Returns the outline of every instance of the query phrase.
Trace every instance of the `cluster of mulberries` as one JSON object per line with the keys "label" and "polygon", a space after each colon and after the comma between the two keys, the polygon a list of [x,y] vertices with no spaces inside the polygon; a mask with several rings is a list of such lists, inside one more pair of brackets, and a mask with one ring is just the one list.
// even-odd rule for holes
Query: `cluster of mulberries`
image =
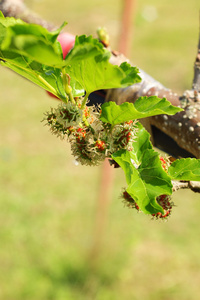
{"label": "cluster of mulberries", "polygon": [[73,127],[78,125],[77,124],[82,121],[82,110],[71,102],[67,102],[69,103],[64,103],[60,104],[57,108],[52,108],[50,112],[46,112],[44,120],[48,123],[45,123],[50,126],[51,133],[61,138],[62,139],[64,139],[66,135],[69,136],[73,130]]}
{"label": "cluster of mulberries", "polygon": [[[159,205],[163,208],[164,212],[164,214],[163,214],[160,212],[151,215],[153,218],[158,219],[165,219],[170,216],[172,208],[174,205],[174,204],[171,200],[171,196],[167,195],[161,195],[156,198],[156,199]],[[138,212],[140,209],[138,205],[135,201],[130,195],[127,191],[123,191],[122,195],[123,201],[126,206],[130,208],[135,208]]]}
{"label": "cluster of mulberries", "polygon": [[66,138],[70,142],[71,146],[72,154],[78,162],[84,165],[97,165],[103,161],[107,157],[111,157],[111,154],[121,149],[125,149],[129,151],[132,149],[132,145],[136,131],[136,123],[132,121],[126,122],[112,126],[110,123],[103,123],[100,119],[100,111],[91,107],[86,107],[81,110],[81,103],[75,103],[69,102],[61,104],[57,107],[46,113],[44,119],[50,128],[51,132],[62,139]]}
{"label": "cluster of mulberries", "polygon": [[137,210],[138,211],[139,211],[139,207],[135,201],[125,189],[122,194],[123,203],[129,208],[133,208]]}
{"label": "cluster of mulberries", "polygon": [[97,165],[102,161],[105,159],[106,145],[104,141],[98,140],[92,127],[88,126],[90,127],[86,127],[82,128],[81,127],[77,128],[74,135],[69,140],[71,144],[72,155],[76,158],[77,162],[79,162],[83,165]]}
{"label": "cluster of mulberries", "polygon": [[171,200],[171,196],[167,195],[161,195],[156,198],[156,199],[159,205],[163,208],[164,212],[164,214],[163,214],[159,212],[155,214],[152,215],[153,217],[157,219],[162,218],[167,218],[171,213],[172,208],[174,205],[174,204]]}
{"label": "cluster of mulberries", "polygon": [[166,172],[168,172],[168,169],[171,163],[170,162],[169,158],[163,158],[161,155],[160,158],[159,157],[163,170]]}
{"label": "cluster of mulberries", "polygon": [[121,149],[125,149],[129,151],[133,150],[132,149],[132,144],[134,140],[136,133],[136,122],[130,121],[129,122],[125,122],[120,124],[115,125],[112,129],[111,131],[109,127],[112,125],[108,124],[104,125],[105,131],[105,133],[109,141],[110,141],[109,146],[109,150],[111,154]]}

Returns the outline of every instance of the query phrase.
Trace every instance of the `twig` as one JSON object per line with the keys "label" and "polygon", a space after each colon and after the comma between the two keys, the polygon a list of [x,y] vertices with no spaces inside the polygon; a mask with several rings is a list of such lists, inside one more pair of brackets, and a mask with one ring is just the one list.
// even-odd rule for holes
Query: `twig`
{"label": "twig", "polygon": [[172,181],[173,186],[173,190],[174,192],[180,189],[189,189],[194,192],[199,193],[200,193],[200,182],[196,181]]}

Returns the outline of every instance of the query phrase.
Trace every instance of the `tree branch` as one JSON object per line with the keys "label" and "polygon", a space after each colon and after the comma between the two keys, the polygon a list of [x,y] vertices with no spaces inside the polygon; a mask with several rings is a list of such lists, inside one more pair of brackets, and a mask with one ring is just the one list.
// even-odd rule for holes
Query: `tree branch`
{"label": "tree branch", "polygon": [[0,9],[1,10],[5,17],[10,17],[19,18],[28,23],[31,23],[38,24],[48,29],[48,30],[52,30],[55,29],[55,26],[49,22],[46,21],[36,14],[28,9],[23,0],[0,0]]}
{"label": "tree branch", "polygon": [[[146,128],[151,133],[153,140],[153,144],[168,153],[176,157],[193,157],[200,158],[200,103],[197,99],[200,93],[195,90],[191,90],[185,91],[183,95],[179,96],[175,93],[165,87],[159,82],[141,70],[139,75],[143,78],[141,82],[123,89],[112,89],[107,91],[106,101],[111,101],[113,98],[117,105],[127,101],[130,102],[135,102],[138,97],[155,95],[161,98],[165,97],[174,106],[182,107],[185,110],[173,116],[162,115],[151,117],[141,121]],[[110,61],[114,64],[119,64],[127,59],[122,55],[115,52],[114,53]],[[158,131],[152,129],[155,127],[161,132],[160,137],[161,135],[160,145],[158,145],[159,141],[155,135]],[[168,137],[171,138],[166,145],[163,140],[164,140]],[[163,138],[161,133],[164,133]],[[171,141],[172,138],[173,143]]]}
{"label": "tree branch", "polygon": [[180,189],[189,189],[194,192],[199,193],[200,193],[200,182],[194,181],[172,181],[173,186],[173,190],[174,192]]}
{"label": "tree branch", "polygon": [[[194,74],[193,85],[192,87],[195,92],[195,96],[197,97],[196,101],[200,101],[200,97],[198,98],[197,96],[200,91],[200,27],[199,30],[199,37],[198,50],[194,66]],[[200,23],[200,20],[199,21]]]}

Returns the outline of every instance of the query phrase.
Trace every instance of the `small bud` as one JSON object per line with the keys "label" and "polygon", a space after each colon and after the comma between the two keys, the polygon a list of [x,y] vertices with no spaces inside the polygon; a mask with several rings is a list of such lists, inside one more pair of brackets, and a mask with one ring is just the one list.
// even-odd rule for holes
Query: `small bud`
{"label": "small bud", "polygon": [[66,84],[65,89],[66,93],[69,95],[72,91],[72,87],[70,85]]}
{"label": "small bud", "polygon": [[98,28],[97,30],[97,34],[100,41],[105,47],[108,47],[109,45],[109,36],[106,29],[104,28]]}

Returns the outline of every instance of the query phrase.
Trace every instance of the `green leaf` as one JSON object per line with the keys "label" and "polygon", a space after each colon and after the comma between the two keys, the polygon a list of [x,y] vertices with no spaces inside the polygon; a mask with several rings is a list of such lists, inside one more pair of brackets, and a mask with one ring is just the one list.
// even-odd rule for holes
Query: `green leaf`
{"label": "green leaf", "polygon": [[170,178],[167,174],[162,168],[158,154],[152,149],[146,149],[141,157],[137,159],[142,161],[137,169],[133,164],[132,157],[131,153],[125,150],[121,150],[113,154],[112,158],[121,166],[125,173],[126,179],[128,186],[127,191],[139,206],[141,210],[145,213],[150,214],[155,214],[159,212],[163,213],[163,208],[157,203],[156,198],[160,195],[164,194],[168,195],[172,194],[172,186]]}
{"label": "green leaf", "polygon": [[133,149],[130,153],[131,154],[131,158],[135,161],[135,163],[139,165],[142,161],[144,151],[148,149],[152,149],[153,148],[151,143],[150,140],[150,135],[140,122],[137,122],[137,129],[135,130],[138,130],[137,135],[132,145]]}
{"label": "green leaf", "polygon": [[1,50],[4,51],[14,52],[45,65],[54,66],[54,67],[63,65],[62,50],[60,44],[56,39],[61,30],[65,26],[65,22],[57,31],[51,32],[41,26],[34,24],[28,24],[20,20],[17,20],[13,18],[0,18],[0,33],[2,38],[3,35],[3,39],[1,38]]}
{"label": "green leaf", "polygon": [[62,84],[61,71],[60,69],[55,67],[54,65],[57,61],[63,64],[62,51],[60,45],[56,40],[57,37],[62,27],[52,33],[49,32],[44,28],[38,25],[28,24],[18,19],[10,18],[0,18],[0,54],[1,64],[9,68],[43,88],[57,96],[57,97],[62,99],[66,98],[66,94]]}
{"label": "green leaf", "polygon": [[[109,63],[110,52],[104,48],[102,44],[97,40],[86,36],[77,37],[74,49],[67,55],[66,60],[63,60],[62,51],[60,44],[56,39],[65,23],[57,30],[53,32],[49,32],[44,28],[38,25],[32,24],[28,24],[19,19],[0,17],[0,59],[3,65],[8,67],[14,71],[28,79],[62,99],[66,98],[66,94],[62,84],[61,72],[64,66],[71,79],[72,93],[74,97],[84,95],[85,90],[88,94],[97,89],[106,88],[122,87],[140,80],[137,69],[132,67],[127,64],[123,64],[122,67],[114,66]],[[48,68],[52,70],[47,74],[44,70]]]}
{"label": "green leaf", "polygon": [[141,97],[136,100],[134,104],[136,110],[142,113],[146,116],[142,116],[138,118],[149,117],[153,115],[165,114],[172,115],[176,114],[176,113],[184,110],[180,108],[172,105],[171,104],[166,98],[159,98],[156,96],[145,97]]}
{"label": "green leaf", "polygon": [[141,80],[141,78],[137,75],[139,70],[137,68],[129,66],[131,65],[126,62],[123,62],[120,66],[121,70],[125,73],[126,77],[123,78],[121,82],[123,88],[124,85],[125,87],[130,85],[133,84],[133,78],[136,78],[136,81],[134,83],[140,82]]}
{"label": "green leaf", "polygon": [[130,152],[124,150],[114,153],[112,157],[122,168],[124,170],[128,186],[127,191],[137,203],[142,211],[149,214],[155,214],[158,212],[164,213],[162,207],[157,203],[156,198],[160,195],[165,194],[169,195],[172,194],[172,186],[171,179],[168,175],[163,169],[159,158],[159,154],[153,150],[152,145],[150,141],[150,136],[143,126],[138,122],[137,124],[138,132],[136,137],[133,143],[133,150]]}
{"label": "green leaf", "polygon": [[171,103],[165,99],[166,98],[161,99],[155,96],[149,97],[142,97],[138,98],[134,104],[126,102],[119,105],[112,101],[104,103],[102,106],[101,121],[114,125],[131,120],[144,118],[156,115],[163,114],[167,114],[171,115],[175,114],[180,111],[182,111],[182,109],[171,105]]}
{"label": "green leaf", "polygon": [[[2,61],[1,64],[11,69],[17,73],[31,81],[39,86],[44,89],[52,93],[61,99],[66,98],[65,90],[64,90],[60,73],[60,69],[52,68],[27,59],[26,57],[20,56],[17,54],[10,53],[6,53],[6,61]],[[0,57],[2,56],[2,52],[0,50]]]}
{"label": "green leaf", "polygon": [[70,85],[72,88],[72,93],[74,97],[79,97],[84,95],[85,93],[84,89],[82,87],[79,83],[80,82],[78,82],[73,78],[71,78],[70,81]]}
{"label": "green leaf", "polygon": [[172,163],[168,170],[169,175],[170,175],[173,180],[177,180],[196,181],[200,181],[200,159],[190,158],[184,158],[177,160]]}
{"label": "green leaf", "polygon": [[65,60],[66,67],[66,71],[70,76],[78,81],[87,94],[89,94],[95,90],[104,89],[124,87],[140,81],[141,80],[138,74],[138,68],[133,67],[126,63],[124,63],[120,66],[112,65],[109,61],[110,53],[107,49],[103,48],[102,44],[97,40],[91,37],[81,36],[76,38],[75,47],[70,51]]}

